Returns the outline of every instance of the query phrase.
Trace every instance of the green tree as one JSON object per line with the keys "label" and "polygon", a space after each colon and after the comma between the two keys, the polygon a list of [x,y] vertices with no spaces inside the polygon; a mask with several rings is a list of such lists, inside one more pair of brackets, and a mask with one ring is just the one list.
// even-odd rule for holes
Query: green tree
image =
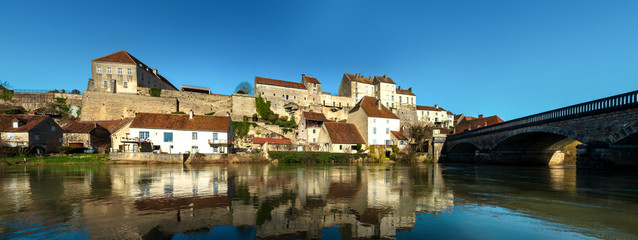
{"label": "green tree", "polygon": [[267,119],[272,115],[274,115],[274,113],[270,108],[271,104],[270,101],[265,101],[264,97],[263,99],[260,93],[255,99],[255,104],[256,110],[259,115],[263,119]]}

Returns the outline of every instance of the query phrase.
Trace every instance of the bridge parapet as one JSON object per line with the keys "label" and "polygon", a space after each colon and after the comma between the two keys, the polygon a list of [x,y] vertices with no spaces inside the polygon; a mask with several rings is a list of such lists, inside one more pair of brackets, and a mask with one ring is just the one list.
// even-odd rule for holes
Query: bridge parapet
{"label": "bridge parapet", "polygon": [[472,130],[466,132],[448,136],[447,140],[456,140],[475,136],[524,127],[550,122],[566,120],[576,118],[609,112],[619,111],[625,109],[638,107],[638,91],[626,93],[604,98],[583,103],[544,112],[528,116],[493,125]]}

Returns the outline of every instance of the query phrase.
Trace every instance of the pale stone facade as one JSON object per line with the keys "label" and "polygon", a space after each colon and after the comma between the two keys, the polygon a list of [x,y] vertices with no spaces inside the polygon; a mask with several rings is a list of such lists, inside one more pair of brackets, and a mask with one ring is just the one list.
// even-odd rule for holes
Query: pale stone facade
{"label": "pale stone facade", "polygon": [[92,76],[87,87],[87,91],[91,91],[117,93],[126,93],[133,94],[137,93],[139,87],[167,89],[168,90],[178,90],[171,83],[158,73],[158,69],[152,69],[123,50],[91,61],[92,69]]}
{"label": "pale stone facade", "polygon": [[[63,141],[63,133],[62,129],[51,117],[43,116],[19,115],[4,115],[0,121],[4,121],[11,122],[10,127],[1,131],[0,135],[2,142],[6,144],[10,147],[26,146],[30,146],[43,148],[45,152],[57,152]],[[24,126],[29,126],[26,128],[22,127]]]}
{"label": "pale stone facade", "polygon": [[438,106],[438,103],[433,106],[416,106],[416,110],[419,123],[429,124],[442,127],[450,128],[454,126],[454,115],[450,112]]}

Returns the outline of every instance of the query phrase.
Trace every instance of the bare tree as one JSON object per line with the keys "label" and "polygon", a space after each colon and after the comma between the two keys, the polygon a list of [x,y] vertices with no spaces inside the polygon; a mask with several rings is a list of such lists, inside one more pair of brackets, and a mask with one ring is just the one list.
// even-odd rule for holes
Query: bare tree
{"label": "bare tree", "polygon": [[414,141],[414,146],[416,151],[419,152],[424,152],[428,150],[428,144],[432,139],[432,126],[428,125],[415,124],[408,127],[408,131],[410,136]]}
{"label": "bare tree", "polygon": [[252,95],[253,93],[253,88],[251,84],[248,82],[244,81],[240,83],[236,86],[235,92],[238,93]]}

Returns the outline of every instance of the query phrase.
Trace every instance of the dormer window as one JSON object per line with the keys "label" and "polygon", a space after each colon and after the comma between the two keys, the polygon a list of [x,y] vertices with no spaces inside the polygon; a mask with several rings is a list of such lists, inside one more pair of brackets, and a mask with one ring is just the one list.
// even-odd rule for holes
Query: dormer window
{"label": "dormer window", "polygon": [[19,122],[15,121],[14,121],[12,126],[14,127],[12,128],[18,128],[19,126]]}

